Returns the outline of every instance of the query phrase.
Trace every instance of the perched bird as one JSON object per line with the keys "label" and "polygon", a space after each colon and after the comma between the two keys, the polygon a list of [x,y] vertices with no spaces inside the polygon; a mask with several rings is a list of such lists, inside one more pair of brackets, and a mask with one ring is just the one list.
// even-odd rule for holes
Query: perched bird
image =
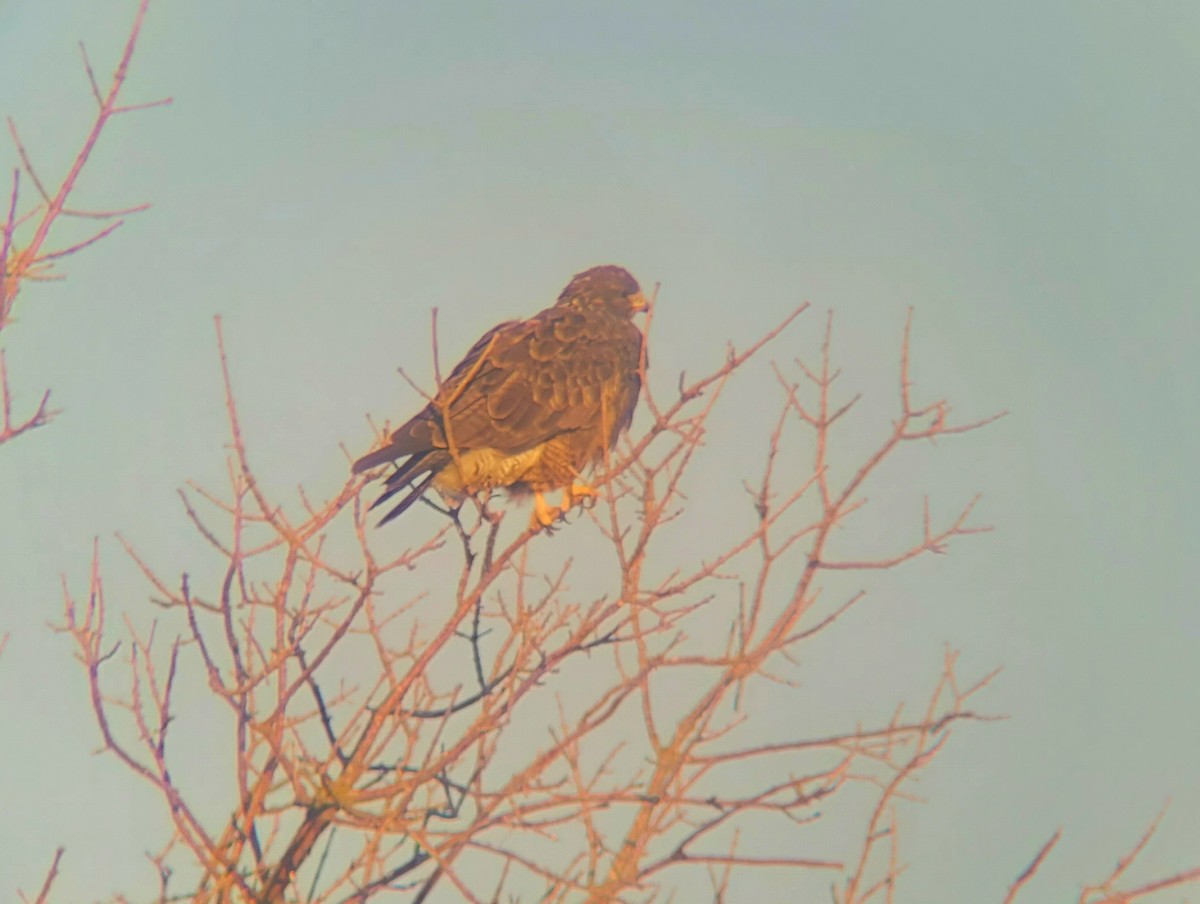
{"label": "perched bird", "polygon": [[[511,494],[534,494],[533,530],[548,527],[580,501],[595,498],[596,491],[581,482],[581,474],[604,456],[631,421],[640,392],[644,337],[631,318],[648,305],[635,279],[621,266],[598,266],[574,276],[554,304],[527,320],[503,322],[482,336],[440,386],[434,398],[421,412],[391,434],[386,445],[354,462],[355,474],[389,461],[398,462],[374,508],[400,493],[406,493],[379,524],[399,516],[432,486],[454,507],[470,496],[505,487]],[[549,506],[543,494],[562,489],[562,507]]]}

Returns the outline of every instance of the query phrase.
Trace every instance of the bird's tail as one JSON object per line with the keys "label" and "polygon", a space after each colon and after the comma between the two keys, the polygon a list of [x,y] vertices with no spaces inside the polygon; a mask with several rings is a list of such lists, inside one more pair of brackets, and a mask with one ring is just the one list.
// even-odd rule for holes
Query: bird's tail
{"label": "bird's tail", "polygon": [[399,453],[390,445],[370,453],[355,461],[352,467],[352,472],[357,474],[398,458],[403,457],[403,453]]}
{"label": "bird's tail", "polygon": [[372,504],[371,509],[373,510],[403,490],[408,489],[408,494],[380,520],[378,526],[382,526],[400,515],[422,497],[436,475],[436,472],[429,472],[419,481],[415,483],[398,483],[388,489]]}

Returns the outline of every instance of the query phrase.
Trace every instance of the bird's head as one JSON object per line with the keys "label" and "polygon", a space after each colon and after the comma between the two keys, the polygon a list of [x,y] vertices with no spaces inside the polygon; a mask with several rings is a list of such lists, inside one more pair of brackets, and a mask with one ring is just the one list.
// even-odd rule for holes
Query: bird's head
{"label": "bird's head", "polygon": [[600,303],[616,310],[628,317],[648,308],[648,302],[635,278],[624,268],[612,264],[592,268],[574,276],[559,296],[557,304],[586,303]]}

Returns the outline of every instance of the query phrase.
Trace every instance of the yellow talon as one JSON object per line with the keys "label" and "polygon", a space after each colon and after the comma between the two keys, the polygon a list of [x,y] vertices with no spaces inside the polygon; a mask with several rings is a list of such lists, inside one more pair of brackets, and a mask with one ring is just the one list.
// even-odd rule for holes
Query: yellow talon
{"label": "yellow talon", "polygon": [[563,510],[557,507],[549,506],[541,492],[534,492],[534,510],[530,525],[530,530],[535,533],[544,529],[549,530],[553,525],[563,515]]}
{"label": "yellow talon", "polygon": [[556,522],[563,519],[568,512],[577,505],[588,509],[594,504],[599,494],[593,488],[580,484],[572,484],[564,488],[561,507],[548,505],[542,492],[534,492],[534,510],[530,524],[530,530],[535,533],[539,531],[552,529]]}
{"label": "yellow talon", "polygon": [[599,495],[596,490],[588,486],[580,484],[572,484],[563,489],[563,500],[562,507],[564,511],[568,511],[577,504],[585,508],[589,508],[594,505]]}

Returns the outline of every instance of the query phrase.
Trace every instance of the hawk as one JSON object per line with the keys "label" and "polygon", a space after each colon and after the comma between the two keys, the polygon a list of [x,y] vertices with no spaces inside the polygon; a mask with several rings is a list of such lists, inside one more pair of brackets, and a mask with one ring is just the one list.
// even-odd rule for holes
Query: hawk
{"label": "hawk", "polygon": [[[612,265],[595,267],[574,276],[552,306],[526,320],[503,322],[483,335],[448,376],[425,408],[391,434],[386,445],[353,463],[355,474],[388,462],[397,462],[373,508],[401,493],[406,493],[379,523],[384,524],[404,512],[432,486],[455,508],[468,496],[503,488],[514,494],[535,496],[531,530],[549,527],[577,503],[597,497],[596,491],[580,481],[582,473],[601,459],[631,422],[641,387],[644,336],[631,317],[648,306],[636,280],[625,269]],[[543,494],[557,490],[563,491],[562,507],[549,506]]]}

